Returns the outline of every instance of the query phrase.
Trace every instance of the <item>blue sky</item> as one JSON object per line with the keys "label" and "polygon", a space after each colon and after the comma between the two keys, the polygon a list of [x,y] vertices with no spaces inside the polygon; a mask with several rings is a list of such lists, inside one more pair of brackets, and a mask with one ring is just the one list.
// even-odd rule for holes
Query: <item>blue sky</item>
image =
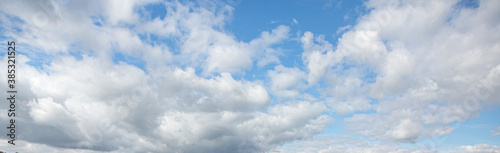
{"label": "blue sky", "polygon": [[[59,0],[43,2],[23,0],[0,6],[1,41],[15,40],[19,51],[19,99],[19,145],[0,144],[0,150],[26,152],[500,152],[500,96],[500,35],[499,2],[491,0],[395,1],[373,0],[297,0],[293,1],[279,0],[164,1],[160,0],[135,1],[73,1]],[[8,122],[5,116],[0,118],[2,124]]]}

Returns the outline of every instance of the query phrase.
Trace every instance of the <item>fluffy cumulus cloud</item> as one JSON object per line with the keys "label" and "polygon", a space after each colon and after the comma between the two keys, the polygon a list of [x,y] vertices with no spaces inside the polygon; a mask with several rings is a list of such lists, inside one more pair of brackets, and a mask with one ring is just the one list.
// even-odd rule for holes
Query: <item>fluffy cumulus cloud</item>
{"label": "fluffy cumulus cloud", "polygon": [[[342,34],[336,42],[329,42],[326,34],[299,31],[297,39],[291,38],[292,28],[285,25],[277,25],[268,30],[263,30],[253,39],[242,41],[225,28],[232,19],[235,7],[220,1],[135,1],[74,1],[64,0],[38,1],[22,0],[0,5],[0,23],[3,42],[13,39],[18,47],[17,64],[19,94],[17,100],[18,145],[11,147],[4,143],[0,144],[7,151],[34,152],[303,152],[437,152],[427,147],[402,147],[399,143],[412,144],[424,139],[449,135],[455,130],[453,125],[477,116],[484,105],[500,105],[500,0],[482,0],[474,7],[462,5],[459,0],[415,1],[406,0],[398,1],[370,0],[363,4],[368,10],[355,24],[339,30]],[[299,63],[293,66],[284,64],[280,44],[294,40],[299,46]],[[476,144],[472,146],[461,146],[453,149],[468,152],[499,152],[499,146],[487,144]],[[318,136],[338,121],[347,134]],[[264,77],[250,79],[245,75],[256,68]],[[154,6],[165,10],[155,17],[147,8]],[[0,74],[0,83],[7,84],[7,76]],[[490,137],[498,137],[498,130],[491,130]],[[7,104],[1,103],[0,111],[6,112]],[[2,114],[0,121],[7,124],[8,118]],[[0,62],[7,63],[5,55]],[[5,72],[7,68],[2,66],[0,71]],[[3,127],[0,133],[7,133]]]}
{"label": "fluffy cumulus cloud", "polygon": [[306,88],[305,80],[306,76],[305,72],[302,71],[296,67],[292,68],[288,68],[281,65],[277,65],[273,70],[268,71],[268,75],[271,80],[271,90],[275,93],[274,95],[285,98],[291,98],[300,96],[300,91]]}
{"label": "fluffy cumulus cloud", "polygon": [[415,142],[419,139],[450,134],[453,130],[450,124],[460,123],[467,119],[478,115],[478,110],[485,104],[498,104],[499,87],[498,70],[500,66],[498,59],[499,55],[499,19],[492,17],[498,14],[498,1],[480,1],[477,8],[460,6],[457,1],[435,1],[431,2],[415,1],[404,1],[390,2],[373,0],[365,4],[371,12],[360,18],[358,24],[341,36],[335,49],[328,42],[324,42],[321,35],[315,37],[307,31],[301,39],[304,47],[303,56],[309,72],[308,81],[314,83],[320,78],[333,86],[323,88],[324,94],[330,97],[325,100],[339,114],[375,111],[375,113],[357,113],[345,119],[347,129],[376,139],[403,142]]}
{"label": "fluffy cumulus cloud", "polygon": [[[19,134],[19,150],[30,152],[78,151],[85,152],[103,151],[128,152],[254,152],[265,151],[290,141],[311,137],[322,132],[324,127],[332,123],[333,119],[323,113],[328,110],[325,105],[316,101],[291,102],[270,106],[269,92],[262,81],[248,81],[244,79],[235,79],[233,75],[241,73],[258,62],[260,66],[280,62],[272,45],[287,39],[289,30],[288,26],[277,26],[274,30],[262,32],[260,36],[248,42],[240,41],[222,28],[234,9],[228,5],[208,2],[196,3],[191,2],[119,1],[98,1],[87,3],[72,1],[12,1],[10,6],[2,5],[2,27],[6,37],[14,38],[23,54],[18,56],[18,70],[24,74],[19,77],[18,89],[23,92],[18,99]],[[167,12],[163,17],[146,20],[149,14],[143,8],[149,5],[164,6]],[[2,76],[4,84],[7,77]],[[4,116],[1,121],[8,122]]]}

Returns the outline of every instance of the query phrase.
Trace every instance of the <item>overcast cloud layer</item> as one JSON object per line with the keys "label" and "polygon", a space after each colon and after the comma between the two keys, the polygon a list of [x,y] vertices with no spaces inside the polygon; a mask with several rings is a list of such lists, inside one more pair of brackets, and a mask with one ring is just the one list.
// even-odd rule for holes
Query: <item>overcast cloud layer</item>
{"label": "overcast cloud layer", "polygon": [[[15,40],[18,48],[18,78],[17,126],[18,139],[15,148],[7,143],[7,136],[0,137],[0,150],[26,152],[270,152],[488,152],[500,152],[500,146],[493,144],[471,144],[440,148],[415,145],[425,141],[434,140],[452,134],[457,126],[472,118],[480,116],[484,107],[497,107],[500,103],[500,0],[479,0],[477,6],[470,7],[457,0],[403,0],[399,1],[371,0],[364,3],[367,13],[359,17],[356,23],[339,30],[341,35],[336,42],[327,41],[330,34],[315,33],[308,31],[293,31],[290,24],[279,25],[270,30],[265,30],[249,41],[242,41],[226,28],[231,21],[238,1],[178,1],[168,2],[152,0],[100,1],[96,0],[84,1],[54,0],[50,1],[8,1],[0,4],[1,42]],[[284,65],[286,51],[282,49],[283,43],[292,41],[301,45],[298,50],[301,61],[297,66]],[[152,5],[164,5],[164,17],[152,17],[151,10],[146,9]],[[329,134],[329,128],[338,123],[343,123],[341,134]],[[499,137],[500,124],[495,126],[486,137]],[[9,121],[7,115],[0,115],[2,126]],[[0,75],[1,84],[7,84],[7,75]],[[258,73],[264,74],[262,79],[248,79]],[[0,112],[7,112],[7,104],[1,103]],[[291,24],[301,24],[295,19],[290,19]],[[0,66],[0,72],[6,72],[6,66]],[[3,54],[0,63],[7,63]],[[5,128],[1,128],[2,135],[7,132]],[[6,93],[6,88],[1,88],[1,93]]]}

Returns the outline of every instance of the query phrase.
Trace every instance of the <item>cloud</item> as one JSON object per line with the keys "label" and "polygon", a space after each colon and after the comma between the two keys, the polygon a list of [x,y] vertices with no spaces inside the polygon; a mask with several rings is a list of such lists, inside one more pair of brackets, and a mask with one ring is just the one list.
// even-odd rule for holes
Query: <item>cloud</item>
{"label": "cloud", "polygon": [[[226,32],[222,28],[230,17],[234,8],[227,5],[219,6],[208,3],[204,6],[199,6],[189,3],[185,5],[178,2],[166,2],[167,12],[165,19],[161,20],[157,19],[150,21],[144,21],[145,23],[139,25],[139,34],[145,34],[157,35],[158,37],[179,40],[174,42],[180,46],[179,54],[174,57],[179,64],[195,67],[202,67],[204,75],[224,72],[235,73],[240,73],[246,69],[250,69],[257,60],[260,67],[271,63],[279,63],[277,56],[276,49],[272,48],[272,45],[279,43],[288,37],[289,27],[282,25],[277,27],[269,32],[265,31],[259,37],[254,39],[249,42],[243,42],[238,40],[231,34]],[[267,55],[260,58],[261,54]]]}
{"label": "cloud", "polygon": [[[264,152],[274,150],[285,152],[333,152],[339,150],[354,152],[433,152],[425,148],[403,148],[398,143],[416,143],[423,139],[448,135],[454,131],[453,126],[478,115],[481,108],[488,104],[499,104],[500,86],[499,17],[499,1],[481,1],[477,7],[460,7],[456,1],[400,1],[392,2],[373,0],[365,3],[369,10],[355,25],[341,28],[342,35],[337,42],[328,42],[324,35],[308,31],[300,33],[301,57],[303,66],[284,66],[281,62],[281,44],[289,40],[290,27],[283,25],[275,27],[246,42],[240,40],[225,28],[235,8],[222,2],[195,2],[117,1],[68,2],[56,1],[39,2],[27,1],[14,1],[12,6],[2,5],[0,13],[2,40],[15,39],[21,51],[18,56],[19,77],[18,90],[23,92],[18,98],[20,150],[28,152],[166,152]],[[340,120],[343,130],[359,135],[323,137],[316,136],[332,125],[335,120]],[[164,18],[149,18],[145,5],[165,6]],[[466,151],[498,151],[495,145],[458,146]],[[265,72],[265,80],[247,80],[244,75],[254,68]],[[0,75],[0,82],[5,84],[8,76]],[[7,122],[7,117],[0,117],[0,122]],[[34,65],[33,60],[42,60]],[[126,59],[137,59],[138,63]],[[364,137],[363,141],[354,137]],[[494,137],[498,132],[491,131]],[[0,61],[6,63],[4,56]]]}
{"label": "cloud", "polygon": [[268,76],[271,80],[271,90],[275,93],[273,94],[280,97],[289,98],[296,98],[301,95],[300,89],[301,90],[302,90],[306,88],[305,80],[306,76],[305,72],[304,72],[300,70],[296,67],[292,68],[288,68],[281,65],[277,65],[273,70],[268,71]]}
{"label": "cloud", "polygon": [[[335,62],[333,51],[333,46],[328,42],[324,40],[324,35],[321,35],[314,37],[314,34],[308,31],[306,31],[300,39],[304,51],[302,54],[302,59],[307,68],[309,72],[307,81],[309,85],[313,85],[317,83],[324,75],[327,67],[331,66],[331,62]],[[318,44],[314,43],[317,42]]]}
{"label": "cloud", "polygon": [[[139,131],[128,131],[131,125],[121,123],[119,124],[114,121],[104,123],[94,128],[96,132],[91,132],[89,142],[95,145],[102,143],[107,144],[100,147],[89,147],[85,144],[78,146],[80,148],[70,147],[53,146],[42,142],[36,143],[20,140],[20,151],[37,151],[62,152],[66,151],[81,152],[95,152],[99,151],[122,152],[138,152],[145,151],[162,152],[167,150],[177,152],[226,152],[230,151],[243,152],[256,152],[264,150],[269,150],[290,141],[290,139],[301,139],[310,137],[323,131],[324,126],[332,123],[332,118],[321,114],[326,108],[319,103],[299,102],[299,103],[279,105],[270,107],[269,113],[265,113],[255,112],[250,114],[238,112],[224,111],[208,113],[202,112],[169,111],[158,118],[158,126],[153,130],[154,134],[143,135],[146,133],[134,133]],[[109,147],[117,147],[110,150]],[[295,112],[302,112],[300,115]]]}
{"label": "cloud", "polygon": [[[81,5],[77,2],[60,3],[56,1],[47,2],[39,8],[28,1],[20,1],[12,8],[2,8],[2,22],[8,37],[15,38],[19,45],[28,54],[19,56],[18,66],[22,74],[19,78],[18,90],[24,92],[18,99],[19,114],[27,114],[19,116],[19,142],[24,143],[19,149],[29,152],[94,152],[99,151],[122,152],[163,152],[167,151],[182,152],[258,152],[265,151],[288,142],[311,137],[322,132],[324,127],[332,123],[333,119],[324,113],[327,109],[323,103],[315,101],[287,102],[271,106],[269,92],[262,81],[248,81],[244,79],[236,79],[233,75],[253,66],[254,62],[258,62],[262,66],[272,63],[279,63],[279,48],[271,47],[288,38],[289,27],[279,26],[270,31],[264,31],[259,37],[247,42],[239,41],[231,34],[221,28],[229,17],[233,8],[226,5],[219,6],[209,3],[197,5],[191,3],[171,2],[153,3],[166,6],[167,12],[164,19],[144,20],[137,10],[147,3],[128,1],[107,9],[108,2],[98,2]],[[41,24],[31,19],[35,11],[29,9],[44,9],[50,20]],[[142,68],[126,60],[117,59],[116,54],[120,54],[126,58],[134,58],[145,62],[146,66]],[[48,56],[40,65],[31,65],[29,60],[41,54]],[[152,35],[158,35],[160,40],[164,39],[173,40],[164,42],[147,39]],[[23,10],[27,13],[7,14],[11,9]],[[16,27],[15,22],[21,22],[22,26]],[[290,69],[294,72],[303,73],[297,69]],[[124,14],[116,14],[118,9]],[[0,118],[4,123],[8,118]],[[5,84],[6,76],[2,76]],[[74,7],[75,11],[68,11]],[[202,74],[196,72],[201,69]]]}
{"label": "cloud", "polygon": [[467,153],[480,153],[485,152],[496,153],[500,152],[500,147],[492,145],[484,144],[476,144],[478,145],[470,146],[461,146],[456,148],[465,151]]}
{"label": "cloud", "polygon": [[280,48],[276,49],[272,48],[271,46],[281,43],[285,40],[289,38],[289,34],[290,28],[287,26],[281,25],[274,29],[270,32],[265,31],[261,33],[260,37],[252,40],[248,44],[252,49],[253,47],[252,51],[257,55],[262,54],[266,54],[263,56],[257,56],[258,63],[256,64],[261,67],[262,67],[269,64],[277,64],[281,63],[281,62],[278,56],[281,55],[280,52]]}
{"label": "cloud", "polygon": [[[302,139],[313,135],[322,131],[322,127],[332,122],[329,117],[321,115],[318,110],[324,110],[325,108],[319,104],[302,103],[287,105],[278,105],[269,108],[269,114],[260,113],[246,114],[231,112],[221,112],[209,114],[196,112],[188,113],[175,112],[165,114],[157,131],[166,141],[169,150],[192,152],[200,152],[210,150],[210,152],[225,152],[229,151],[246,152],[253,152],[271,149],[286,142],[291,139]],[[299,115],[295,114],[294,112],[303,112]]]}
{"label": "cloud", "polygon": [[[260,83],[234,79],[226,72],[212,78],[203,78],[196,75],[193,68],[181,69],[177,68],[166,71],[155,80],[137,67],[122,63],[106,65],[97,58],[84,56],[81,61],[71,57],[58,57],[42,71],[24,63],[20,63],[24,73],[20,79],[24,88],[19,88],[29,96],[19,98],[20,102],[29,104],[19,106],[30,116],[20,116],[21,124],[25,125],[20,131],[24,141],[35,144],[42,144],[55,148],[85,149],[101,151],[118,151],[125,147],[134,152],[143,151],[161,152],[167,150],[194,152],[204,151],[215,152],[237,150],[244,152],[264,151],[293,140],[311,137],[322,132],[324,127],[332,123],[332,118],[321,113],[327,110],[323,103],[303,102],[289,103],[267,107],[270,100],[267,91]],[[260,111],[267,106],[266,112]],[[45,131],[37,134],[36,131]],[[2,118],[2,123],[7,118]]]}
{"label": "cloud", "polygon": [[277,152],[294,152],[301,153],[324,152],[334,152],[332,153],[341,152],[372,152],[376,153],[393,152],[401,152],[424,153],[431,153],[436,151],[429,150],[425,148],[418,148],[416,149],[401,147],[396,144],[386,143],[368,143],[368,142],[354,137],[349,135],[336,135],[332,136],[323,136],[308,140],[297,142],[292,143],[288,145],[276,149]]}
{"label": "cloud", "polygon": [[500,131],[499,133],[500,127],[496,130],[498,131],[492,130],[490,132],[490,136],[495,136],[500,135]]}
{"label": "cloud", "polygon": [[353,26],[350,25],[346,25],[348,26],[344,26],[337,29],[336,34],[338,35],[348,30]]}
{"label": "cloud", "polygon": [[[481,1],[478,8],[464,8],[456,7],[453,1],[437,1],[430,3],[416,2],[388,2],[373,0],[365,4],[371,11],[360,19],[359,23],[343,34],[339,40],[336,48],[332,47],[329,42],[324,41],[321,35],[316,37],[310,32],[305,32],[301,39],[304,50],[303,59],[308,70],[308,84],[313,85],[322,82],[332,85],[318,90],[325,96],[327,101],[334,111],[342,115],[366,110],[370,113],[357,113],[345,119],[346,123],[345,128],[351,131],[380,140],[404,142],[415,142],[419,139],[423,138],[450,134],[454,129],[450,127],[455,123],[460,123],[469,118],[476,116],[481,107],[487,103],[499,103],[492,95],[498,95],[496,73],[500,63],[496,60],[499,55],[497,42],[490,40],[499,40],[500,38],[490,33],[498,33],[497,26],[500,20],[490,18],[496,11],[495,1]],[[474,22],[467,21],[474,17]]]}

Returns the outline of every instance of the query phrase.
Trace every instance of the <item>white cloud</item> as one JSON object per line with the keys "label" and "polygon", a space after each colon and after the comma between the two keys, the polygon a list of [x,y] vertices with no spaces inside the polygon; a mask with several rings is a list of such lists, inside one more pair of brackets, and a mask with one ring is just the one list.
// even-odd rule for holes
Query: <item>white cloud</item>
{"label": "white cloud", "polygon": [[[317,83],[324,75],[327,67],[331,66],[331,64],[337,62],[335,61],[339,59],[334,59],[333,50],[333,46],[328,42],[324,40],[324,36],[322,35],[315,37],[313,33],[306,31],[300,39],[301,43],[302,43],[304,52],[302,54],[302,59],[307,68],[309,72],[307,81],[309,85],[313,85]],[[317,42],[318,44],[314,43]]]}
{"label": "white cloud", "polygon": [[340,115],[344,115],[353,113],[357,111],[365,111],[370,109],[371,107],[370,101],[366,99],[360,98],[352,98],[340,100],[337,98],[336,98],[331,97],[326,99],[326,102],[332,107],[333,111]]}
{"label": "white cloud", "polygon": [[346,25],[348,26],[344,26],[337,29],[336,33],[337,35],[341,34],[346,31],[351,30],[349,29],[353,26],[349,25]]}
{"label": "white cloud", "polygon": [[[324,126],[333,123],[331,118],[321,114],[326,108],[320,104],[316,103],[301,102],[274,106],[270,107],[269,113],[254,112],[249,114],[240,112],[224,111],[208,113],[202,112],[193,112],[167,111],[157,119],[159,125],[152,129],[153,135],[145,135],[139,131],[129,131],[126,126],[131,126],[123,123],[118,124],[116,121],[108,122],[101,122],[100,125],[92,128],[99,130],[90,130],[88,144],[106,143],[106,147],[89,147],[84,143],[76,148],[72,147],[66,148],[61,148],[56,146],[46,145],[42,142],[36,143],[20,140],[19,143],[19,148],[15,148],[11,151],[25,151],[72,152],[98,152],[102,151],[119,152],[139,152],[143,151],[162,152],[166,151],[183,152],[228,152],[232,151],[241,152],[257,152],[271,149],[281,145],[293,139],[301,139],[310,137],[323,131]],[[5,144],[0,144],[6,148]],[[5,151],[10,151],[9,148]]]}
{"label": "white cloud", "polygon": [[[494,99],[498,96],[497,73],[499,52],[498,47],[500,38],[496,34],[500,20],[491,18],[498,9],[495,1],[481,1],[478,8],[462,8],[455,6],[456,1],[436,1],[432,2],[412,1],[387,2],[374,0],[365,4],[371,9],[368,14],[360,18],[359,23],[343,34],[335,49],[321,38],[309,32],[304,33],[301,40],[304,50],[303,59],[309,71],[308,81],[309,85],[322,81],[333,86],[320,89],[333,110],[341,115],[373,109],[374,113],[359,113],[345,119],[348,130],[380,140],[407,142],[414,142],[422,138],[450,134],[453,130],[450,125],[475,116],[485,103],[499,103]],[[473,18],[474,22],[467,20]]]}
{"label": "white cloud", "polygon": [[461,146],[456,148],[459,149],[460,149],[467,153],[487,153],[485,152],[492,153],[499,153],[500,151],[500,147],[492,145],[484,144],[476,144],[478,145],[470,146]]}
{"label": "white cloud", "polygon": [[[275,63],[277,64],[281,63],[281,62],[278,56],[282,54],[280,54],[280,49],[274,49],[270,47],[274,45],[280,43],[289,38],[289,34],[290,28],[286,26],[282,25],[281,25],[274,29],[270,32],[265,31],[261,33],[260,37],[252,40],[249,44],[257,58],[258,62],[257,64],[260,68],[266,65]],[[265,55],[259,57],[259,55],[265,53]]]}
{"label": "white cloud", "polygon": [[296,67],[292,68],[288,68],[281,65],[277,65],[273,70],[268,71],[268,76],[271,80],[271,89],[274,93],[274,95],[285,98],[296,98],[302,94],[299,92],[307,87],[305,83],[306,74],[302,71],[300,70]]}
{"label": "white cloud", "polygon": [[[124,63],[110,64],[96,58],[84,56],[82,60],[76,60],[72,57],[58,57],[42,70],[27,65],[23,62],[19,63],[24,71],[19,90],[24,91],[27,96],[19,98],[20,103],[28,103],[28,106],[20,105],[30,116],[20,116],[21,124],[25,125],[21,132],[31,136],[21,139],[43,151],[47,148],[57,150],[61,147],[74,149],[79,148],[101,151],[115,151],[120,152],[124,149],[134,152],[143,151],[162,152],[166,150],[193,152],[226,152],[232,150],[243,152],[264,151],[294,140],[311,137],[322,132],[324,127],[332,123],[332,118],[322,114],[327,109],[322,103],[302,102],[285,103],[268,107],[270,99],[266,90],[261,83],[234,79],[228,72],[209,78],[203,78],[196,75],[193,68],[167,70],[155,79],[136,67]],[[20,56],[21,61],[27,61],[26,57]],[[266,112],[260,111],[267,106]],[[27,146],[22,149],[31,150]],[[45,131],[40,134],[35,131]],[[2,123],[7,118],[2,118]]]}
{"label": "white cloud", "polygon": [[399,140],[405,140],[414,138],[419,136],[420,131],[424,128],[419,125],[414,123],[409,119],[404,119],[402,120],[401,120],[399,124],[398,124],[392,129],[390,134],[391,136],[392,137]]}
{"label": "white cloud", "polygon": [[[279,63],[278,55],[273,55],[274,50],[269,47],[289,37],[288,36],[289,28],[286,26],[279,26],[270,33],[266,31],[262,33],[260,37],[255,39],[248,43],[240,42],[236,42],[235,38],[224,33],[216,32],[214,36],[201,36],[202,39],[195,40],[192,42],[186,42],[185,46],[193,47],[191,43],[195,43],[199,42],[204,43],[208,43],[207,46],[195,46],[197,51],[205,47],[207,48],[208,56],[204,65],[204,69],[206,73],[217,72],[237,72],[242,69],[247,69],[251,68],[256,57],[264,52],[267,55],[261,58],[259,65],[262,66],[272,63]],[[205,35],[212,35],[210,31]],[[200,38],[200,36],[193,36],[193,38]],[[202,32],[193,32],[196,33],[204,33]],[[214,39],[216,41],[210,41]]]}
{"label": "white cloud", "polygon": [[[164,75],[158,86],[161,90],[159,92],[166,96],[170,96],[177,97],[176,102],[180,105],[186,105],[192,109],[203,111],[208,111],[229,110],[236,111],[255,110],[267,106],[270,99],[266,90],[261,84],[251,82],[234,80],[229,73],[223,73],[211,79],[206,79],[198,77],[194,72],[194,68],[189,68],[185,70],[175,69],[172,75],[168,74]],[[186,100],[178,96],[185,96]]]}
{"label": "white cloud", "polygon": [[[237,150],[241,152],[253,152],[264,151],[294,140],[311,137],[322,132],[324,127],[332,123],[332,118],[322,114],[327,108],[321,103],[304,102],[282,104],[269,107],[270,97],[262,82],[234,78],[230,72],[236,72],[252,66],[255,61],[264,61],[262,66],[272,63],[279,63],[279,50],[270,47],[288,38],[289,27],[280,26],[270,32],[262,32],[261,36],[247,43],[238,41],[234,36],[219,29],[224,23],[232,8],[222,8],[221,12],[204,8],[195,8],[189,4],[184,5],[178,2],[165,3],[169,11],[164,20],[144,21],[146,26],[165,26],[170,28],[157,27],[159,35],[180,41],[178,50],[170,50],[171,44],[154,44],[140,39],[142,34],[153,34],[157,32],[140,26],[135,29],[122,25],[139,23],[137,12],[130,10],[143,5],[131,1],[118,9],[126,9],[125,14],[104,14],[107,10],[73,11],[78,13],[56,14],[53,22],[47,22],[47,26],[34,25],[28,22],[19,33],[7,31],[20,42],[31,42],[18,45],[35,54],[43,52],[52,57],[46,64],[36,67],[26,64],[31,58],[20,55],[18,65],[23,69],[18,89],[24,93],[18,100],[29,105],[20,105],[20,114],[30,114],[26,116],[19,116],[20,124],[25,125],[21,129],[21,150],[31,152],[43,151],[50,152],[91,152],[95,151],[132,152],[162,152],[175,150],[177,152],[227,152]],[[131,57],[142,59],[146,62],[146,70],[124,62],[113,62],[112,55],[118,52]],[[73,50],[83,50],[80,60],[66,54]],[[204,77],[198,76],[193,67],[203,70],[208,75]],[[207,47],[207,51],[197,49],[189,50],[182,46]],[[68,2],[59,9],[71,9],[75,2]],[[98,19],[101,25],[94,25],[92,16],[105,16]],[[11,29],[14,25],[10,19],[5,19],[7,29]],[[20,19],[29,21],[30,13]],[[17,5],[19,10],[30,9]],[[270,55],[265,57],[257,56],[261,54]],[[60,5],[53,1],[50,5]],[[84,22],[74,22],[77,18]],[[0,118],[3,123],[7,118]],[[104,5],[100,3],[88,5]],[[2,76],[5,84],[6,76]]]}
{"label": "white cloud", "polygon": [[[138,25],[138,29],[139,33],[157,35],[161,38],[167,38],[175,41],[180,47],[179,54],[175,56],[176,62],[193,67],[199,67],[203,68],[203,74],[207,75],[224,72],[235,73],[239,73],[246,69],[250,69],[253,65],[253,62],[257,61],[259,66],[263,66],[272,63],[280,63],[276,49],[272,49],[272,45],[279,43],[288,37],[289,27],[281,25],[269,32],[265,31],[259,37],[247,42],[238,41],[233,35],[221,29],[232,13],[233,8],[229,6],[211,6],[212,4],[206,7],[189,4],[184,5],[179,2],[166,2],[167,14],[163,20],[157,19],[151,21],[147,21],[143,24]],[[261,54],[267,55],[261,58]]]}
{"label": "white cloud", "polygon": [[[241,41],[223,28],[233,13],[233,7],[216,3],[202,2],[198,5],[190,2],[159,2],[154,4],[165,5],[167,12],[164,19],[145,20],[137,10],[150,2],[128,1],[106,7],[114,1],[73,2],[49,1],[45,2],[17,1],[1,6],[0,18],[6,37],[15,39],[27,55],[18,55],[20,71],[18,89],[23,92],[19,99],[20,150],[28,152],[95,152],[99,151],[130,152],[262,152],[277,148],[283,152],[333,152],[340,150],[355,152],[432,152],[424,149],[401,148],[389,141],[414,143],[421,139],[446,135],[453,132],[453,124],[476,116],[483,104],[499,104],[500,41],[498,1],[480,1],[479,8],[462,8],[455,6],[456,1],[404,1],[390,2],[373,0],[366,3],[370,10],[357,24],[347,28],[336,44],[326,41],[324,35],[305,32],[300,36],[304,68],[281,66],[279,44],[288,40],[290,28],[283,25],[262,33],[256,38],[248,42]],[[334,121],[329,112],[350,116],[342,120],[343,128],[371,140],[381,140],[380,144],[345,137],[309,139],[320,133]],[[242,80],[238,75],[253,67],[254,63],[261,68],[271,64],[278,64],[267,72],[268,82]],[[112,60],[117,53],[144,61],[146,66],[143,70],[130,63]],[[499,147],[490,145],[460,146],[466,151],[496,151]],[[44,64],[35,66],[26,64],[29,60],[42,55],[48,56]],[[309,89],[318,91],[319,96],[313,96],[302,92]],[[271,95],[281,101],[270,106]],[[290,142],[300,148],[281,146]],[[0,75],[0,82],[6,83],[6,75]],[[72,57],[72,53],[81,54],[81,58]],[[1,123],[8,119],[0,116]],[[150,40],[155,35],[159,40]],[[0,62],[7,63],[3,57]],[[349,142],[340,142],[345,138]]]}
{"label": "white cloud", "polygon": [[[230,151],[245,152],[254,152],[271,149],[286,142],[291,139],[299,139],[309,137],[322,131],[324,126],[331,123],[331,118],[320,114],[326,108],[320,104],[305,103],[301,103],[284,105],[277,105],[269,108],[269,113],[255,113],[249,114],[225,111],[212,113],[192,112],[167,112],[160,120],[160,125],[156,130],[166,142],[167,146],[166,150],[176,151],[197,152],[211,150],[208,152],[226,152]],[[300,114],[295,112],[301,112]]]}
{"label": "white cloud", "polygon": [[[74,152],[83,153],[102,153],[102,151],[96,151],[84,149],[80,149],[62,148],[52,147],[47,145],[35,143],[32,143],[28,141],[19,140],[19,143],[15,145],[17,146],[14,148],[6,143],[1,143],[0,146],[3,149],[0,151],[9,152],[42,152],[63,153],[76,153]],[[122,149],[121,152],[127,151]],[[7,140],[3,140],[2,138],[2,141],[9,141]]]}
{"label": "white cloud", "polygon": [[405,152],[418,153],[431,153],[436,151],[429,150],[425,148],[413,149],[409,148],[401,147],[396,144],[386,143],[370,143],[366,141],[356,138],[350,135],[335,135],[333,136],[324,136],[313,138],[315,139],[301,141],[292,143],[276,149],[276,151],[281,152],[307,153],[328,152],[336,153],[339,152],[347,152],[360,153],[364,152],[383,153],[391,152],[392,153],[401,153]]}
{"label": "white cloud", "polygon": [[138,21],[139,19],[138,15],[135,13],[134,8],[140,1],[132,0],[118,1],[120,0],[112,0],[110,1],[106,1],[103,6],[107,6],[108,8],[107,9],[103,9],[103,11],[107,11],[105,13],[107,18],[110,23],[110,24],[115,25],[121,23],[119,22],[128,23],[134,23]]}
{"label": "white cloud", "polygon": [[415,63],[414,57],[403,47],[399,46],[396,47],[392,46],[392,52],[387,53],[384,60],[385,62],[381,64],[380,70],[378,75],[376,79],[376,83],[373,84],[373,88],[371,92],[372,97],[380,98],[386,96],[383,94],[394,95],[400,94],[413,85],[413,81],[405,79],[406,78],[411,77]]}
{"label": "white cloud", "polygon": [[[42,5],[32,4],[28,1],[19,1],[14,6],[5,8],[6,12],[19,11],[25,11],[26,13],[16,14],[23,20],[29,22],[21,27],[22,32],[14,32],[14,21],[4,17],[4,21],[9,30],[6,35],[14,36],[21,42],[29,42],[32,46],[50,54],[65,53],[83,50],[83,52],[94,54],[110,59],[116,51],[128,56],[137,57],[147,62],[148,68],[153,69],[159,64],[174,63],[181,65],[202,68],[205,75],[223,72],[238,73],[245,69],[250,69],[256,60],[262,66],[273,63],[279,63],[279,50],[272,48],[274,44],[279,43],[288,37],[289,28],[285,26],[279,26],[270,32],[263,32],[261,36],[249,42],[238,41],[233,35],[221,29],[229,18],[233,8],[229,6],[216,6],[207,2],[206,5],[183,4],[179,2],[152,3],[159,5],[166,5],[167,13],[164,19],[147,20],[139,19],[137,9],[150,2],[127,1],[108,8],[108,3],[115,3],[115,1],[80,4],[80,2],[71,2],[63,4],[55,2],[47,2]],[[148,36],[153,35],[162,39],[166,38],[172,40],[171,44],[163,42],[150,43],[141,41],[139,36]],[[38,15],[44,15],[43,27],[31,18]],[[172,45],[178,45],[180,50],[168,50]],[[101,25],[94,25],[97,20]],[[36,10],[42,10],[42,13],[37,13]],[[265,57],[257,56],[264,53]],[[64,12],[76,12],[74,13],[60,13]]]}

